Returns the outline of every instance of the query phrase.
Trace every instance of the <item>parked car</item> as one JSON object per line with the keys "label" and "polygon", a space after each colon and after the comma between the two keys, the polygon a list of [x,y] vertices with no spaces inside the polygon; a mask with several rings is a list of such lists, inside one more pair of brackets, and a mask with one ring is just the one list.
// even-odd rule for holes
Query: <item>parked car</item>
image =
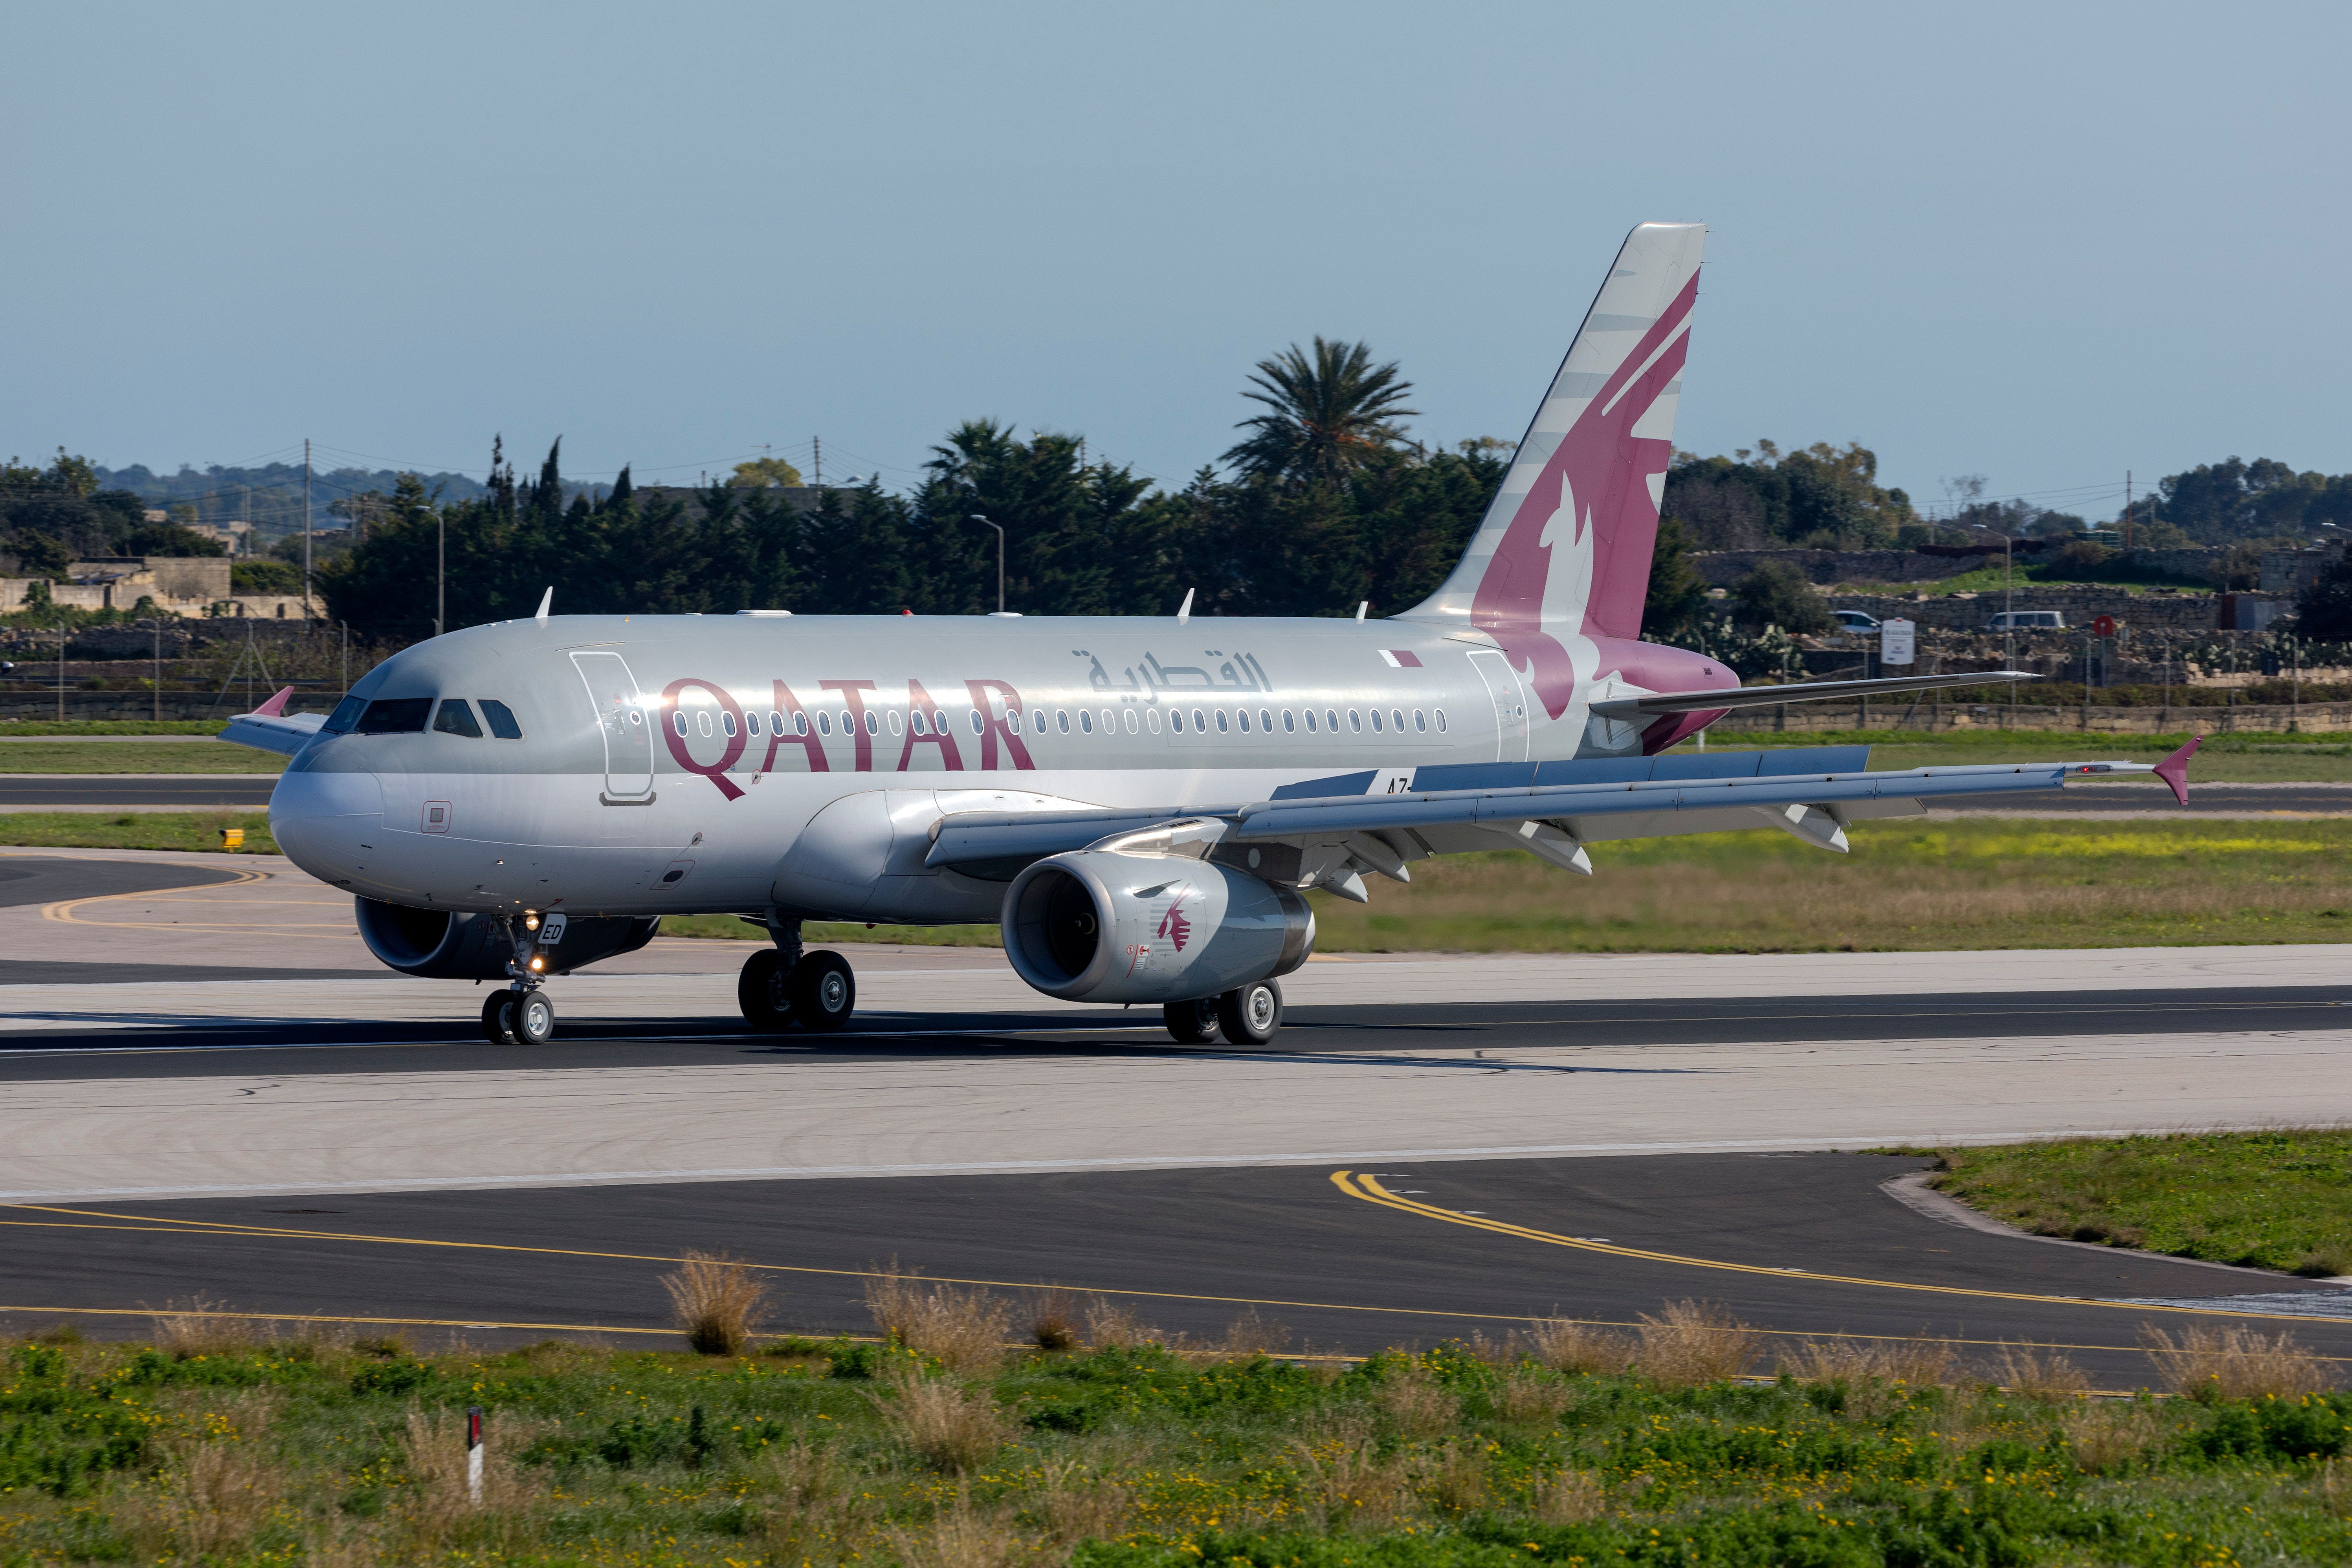
{"label": "parked car", "polygon": [[1858,610],[1851,609],[1841,609],[1834,612],[1839,630],[1846,633],[1859,635],[1874,635],[1879,633],[1881,624],[1878,619]]}
{"label": "parked car", "polygon": [[1987,630],[1993,632],[2052,629],[2066,629],[2062,612],[2043,610],[1996,612],[1988,623]]}

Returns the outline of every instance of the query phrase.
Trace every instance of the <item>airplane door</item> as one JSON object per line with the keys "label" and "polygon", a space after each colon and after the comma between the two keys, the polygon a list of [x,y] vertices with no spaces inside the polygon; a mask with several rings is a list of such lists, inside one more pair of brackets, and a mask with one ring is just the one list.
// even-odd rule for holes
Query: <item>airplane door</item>
{"label": "airplane door", "polygon": [[634,677],[622,655],[603,651],[574,651],[570,655],[584,683],[602,732],[605,761],[605,784],[601,799],[607,805],[649,803],[653,798],[654,757],[652,730],[655,720],[648,717]]}
{"label": "airplane door", "polygon": [[1518,680],[1504,654],[1491,650],[1477,650],[1466,656],[1485,684],[1492,702],[1497,728],[1497,761],[1524,761],[1528,755],[1528,740],[1525,698]]}

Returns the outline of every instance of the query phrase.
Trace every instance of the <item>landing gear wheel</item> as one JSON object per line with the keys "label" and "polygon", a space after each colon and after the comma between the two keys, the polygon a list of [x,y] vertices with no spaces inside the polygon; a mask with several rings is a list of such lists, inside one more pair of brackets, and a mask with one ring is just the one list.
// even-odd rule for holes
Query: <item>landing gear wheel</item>
{"label": "landing gear wheel", "polygon": [[752,952],[739,975],[738,998],[742,1016],[753,1030],[778,1033],[787,1028],[793,1016],[790,992],[791,970],[785,965],[782,953],[772,948]]}
{"label": "landing gear wheel", "polygon": [[808,952],[789,973],[790,1014],[807,1030],[828,1033],[844,1027],[855,1008],[856,988],[852,967],[839,953],[828,951]]}
{"label": "landing gear wheel", "polygon": [[551,1037],[555,1025],[555,1016],[551,1001],[542,992],[530,991],[511,1003],[514,1033],[520,1043],[531,1046],[545,1045]]}
{"label": "landing gear wheel", "polygon": [[1173,1039],[1181,1043],[1195,1044],[1212,1042],[1217,1038],[1219,1028],[1218,1001],[1213,997],[1166,1004],[1162,1010],[1166,1026]]}
{"label": "landing gear wheel", "polygon": [[487,996],[481,1011],[481,1029],[486,1041],[494,1045],[513,1045],[518,1042],[513,1026],[513,992],[502,989]]}
{"label": "landing gear wheel", "polygon": [[1232,1044],[1261,1046],[1270,1041],[1282,1022],[1283,1005],[1280,989],[1274,980],[1263,980],[1223,994],[1215,999],[1217,1017],[1226,1039]]}

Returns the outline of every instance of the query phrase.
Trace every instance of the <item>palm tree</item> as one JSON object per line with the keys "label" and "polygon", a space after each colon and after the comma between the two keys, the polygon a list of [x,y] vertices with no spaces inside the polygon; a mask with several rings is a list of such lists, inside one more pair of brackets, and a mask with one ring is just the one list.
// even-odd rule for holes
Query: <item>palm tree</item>
{"label": "palm tree", "polygon": [[1249,477],[1286,478],[1302,483],[1341,479],[1375,453],[1404,438],[1394,420],[1419,413],[1401,405],[1412,384],[1400,379],[1396,362],[1374,367],[1367,343],[1330,342],[1316,336],[1311,357],[1295,344],[1280,355],[1259,362],[1245,395],[1270,409],[1238,425],[1252,433],[1223,456]]}

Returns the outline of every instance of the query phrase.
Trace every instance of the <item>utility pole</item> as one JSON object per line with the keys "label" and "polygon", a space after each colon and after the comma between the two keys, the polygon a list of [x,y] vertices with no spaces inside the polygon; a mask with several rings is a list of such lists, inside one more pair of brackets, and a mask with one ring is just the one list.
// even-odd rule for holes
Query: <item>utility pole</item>
{"label": "utility pole", "polygon": [[152,675],[151,685],[152,696],[152,719],[160,723],[161,668],[160,663],[160,616],[151,620]]}
{"label": "utility pole", "polygon": [[821,437],[814,437],[813,441],[813,464],[814,486],[821,490],[823,487],[822,466],[822,448]]}
{"label": "utility pole", "polygon": [[58,659],[57,687],[56,690],[57,720],[61,725],[65,720],[65,670],[67,627],[61,625],[57,627],[59,639]]}
{"label": "utility pole", "polygon": [[435,637],[443,635],[446,615],[446,510],[436,510],[436,613],[435,620]]}
{"label": "utility pole", "polygon": [[311,618],[312,517],[311,479],[312,476],[311,446],[310,439],[305,438],[304,483],[303,612],[306,636],[310,630]]}
{"label": "utility pole", "polygon": [[2127,551],[2131,546],[2132,541],[2131,534],[2133,499],[2132,471],[2126,469],[2126,503],[2123,517],[2123,545]]}
{"label": "utility pole", "polygon": [[984,516],[971,514],[971,520],[991,528],[998,533],[999,540],[997,579],[998,615],[1005,613],[1005,530]]}

